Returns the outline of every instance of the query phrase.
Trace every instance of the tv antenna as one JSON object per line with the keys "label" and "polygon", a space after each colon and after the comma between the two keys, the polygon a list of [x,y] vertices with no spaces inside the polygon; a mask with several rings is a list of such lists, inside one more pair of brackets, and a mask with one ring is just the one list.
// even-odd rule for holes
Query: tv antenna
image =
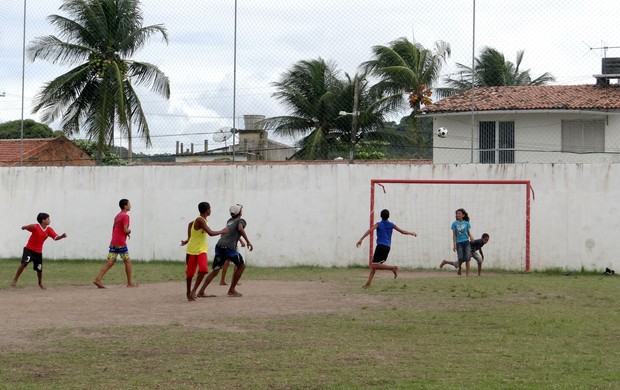
{"label": "tv antenna", "polygon": [[223,127],[219,129],[218,129],[216,133],[213,136],[214,143],[215,142],[224,142],[225,144],[225,148],[227,147],[226,142],[229,139],[233,136],[233,129],[230,127]]}
{"label": "tv antenna", "polygon": [[620,47],[620,46],[609,46],[602,44],[601,46],[597,47],[592,47],[585,42],[583,43],[587,45],[590,50],[590,51],[597,50],[601,50],[603,54],[603,58],[607,58],[607,51],[610,49],[619,49]]}

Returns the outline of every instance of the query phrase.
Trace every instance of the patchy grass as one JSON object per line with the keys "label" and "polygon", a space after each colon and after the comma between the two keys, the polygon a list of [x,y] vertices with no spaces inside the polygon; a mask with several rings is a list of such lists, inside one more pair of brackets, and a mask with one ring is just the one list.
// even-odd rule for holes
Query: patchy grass
{"label": "patchy grass", "polygon": [[[39,331],[31,336],[37,342],[21,351],[0,351],[0,389],[108,389],[112,388],[157,389],[185,388],[190,389],[491,389],[613,389],[620,383],[620,350],[618,346],[620,315],[617,305],[620,288],[620,277],[588,274],[535,273],[531,274],[485,273],[483,277],[445,277],[445,273],[436,272],[438,277],[378,279],[364,293],[384,303],[341,313],[260,318],[242,317],[223,319],[218,329],[194,328],[177,324],[161,326],[142,325],[108,328],[56,328]],[[243,279],[318,281],[342,284],[352,292],[360,292],[360,269],[303,267],[274,269],[249,267]],[[49,261],[44,264],[47,285],[89,285],[103,262],[71,261]],[[144,283],[177,280],[182,284],[184,264],[168,262],[138,263],[134,267],[137,281]],[[18,263],[14,261],[0,261],[2,288],[9,284]],[[124,272],[121,266],[113,268],[105,279],[109,283],[124,283]],[[36,286],[36,278],[30,269],[20,277],[20,284]]]}

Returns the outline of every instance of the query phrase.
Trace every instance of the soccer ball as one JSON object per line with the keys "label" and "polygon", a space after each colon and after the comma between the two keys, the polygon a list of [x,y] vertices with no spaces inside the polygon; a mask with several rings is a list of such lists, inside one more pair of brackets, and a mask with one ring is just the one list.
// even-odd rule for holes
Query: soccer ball
{"label": "soccer ball", "polygon": [[448,132],[447,128],[443,127],[441,127],[437,129],[437,136],[441,138],[445,138],[447,136]]}

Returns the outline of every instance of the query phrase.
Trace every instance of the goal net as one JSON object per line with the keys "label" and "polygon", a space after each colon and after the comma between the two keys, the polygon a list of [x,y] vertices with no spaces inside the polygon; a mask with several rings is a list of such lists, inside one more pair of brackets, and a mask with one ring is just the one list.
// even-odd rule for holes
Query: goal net
{"label": "goal net", "polygon": [[[455,262],[456,254],[453,250],[451,223],[455,220],[455,211],[460,208],[465,209],[470,217],[471,233],[476,240],[484,233],[489,233],[490,242],[482,248],[485,256],[483,269],[494,268],[498,269],[530,271],[530,253],[530,197],[531,189],[529,181],[506,181],[406,180],[371,180],[370,221],[371,225],[380,220],[380,211],[387,208],[390,212],[390,220],[400,228],[417,233],[418,237],[406,236],[394,231],[388,263],[408,268],[437,268],[443,259]],[[375,236],[374,231],[368,242],[369,261],[371,262],[375,244]],[[475,260],[472,259],[471,267],[476,268]]]}

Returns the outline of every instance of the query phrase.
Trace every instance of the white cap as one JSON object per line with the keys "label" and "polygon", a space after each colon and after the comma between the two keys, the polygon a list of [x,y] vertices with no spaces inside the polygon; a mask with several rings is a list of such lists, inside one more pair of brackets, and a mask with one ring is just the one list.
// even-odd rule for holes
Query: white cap
{"label": "white cap", "polygon": [[238,215],[241,211],[243,206],[239,204],[234,204],[236,205],[232,205],[229,209],[230,214],[234,215]]}

